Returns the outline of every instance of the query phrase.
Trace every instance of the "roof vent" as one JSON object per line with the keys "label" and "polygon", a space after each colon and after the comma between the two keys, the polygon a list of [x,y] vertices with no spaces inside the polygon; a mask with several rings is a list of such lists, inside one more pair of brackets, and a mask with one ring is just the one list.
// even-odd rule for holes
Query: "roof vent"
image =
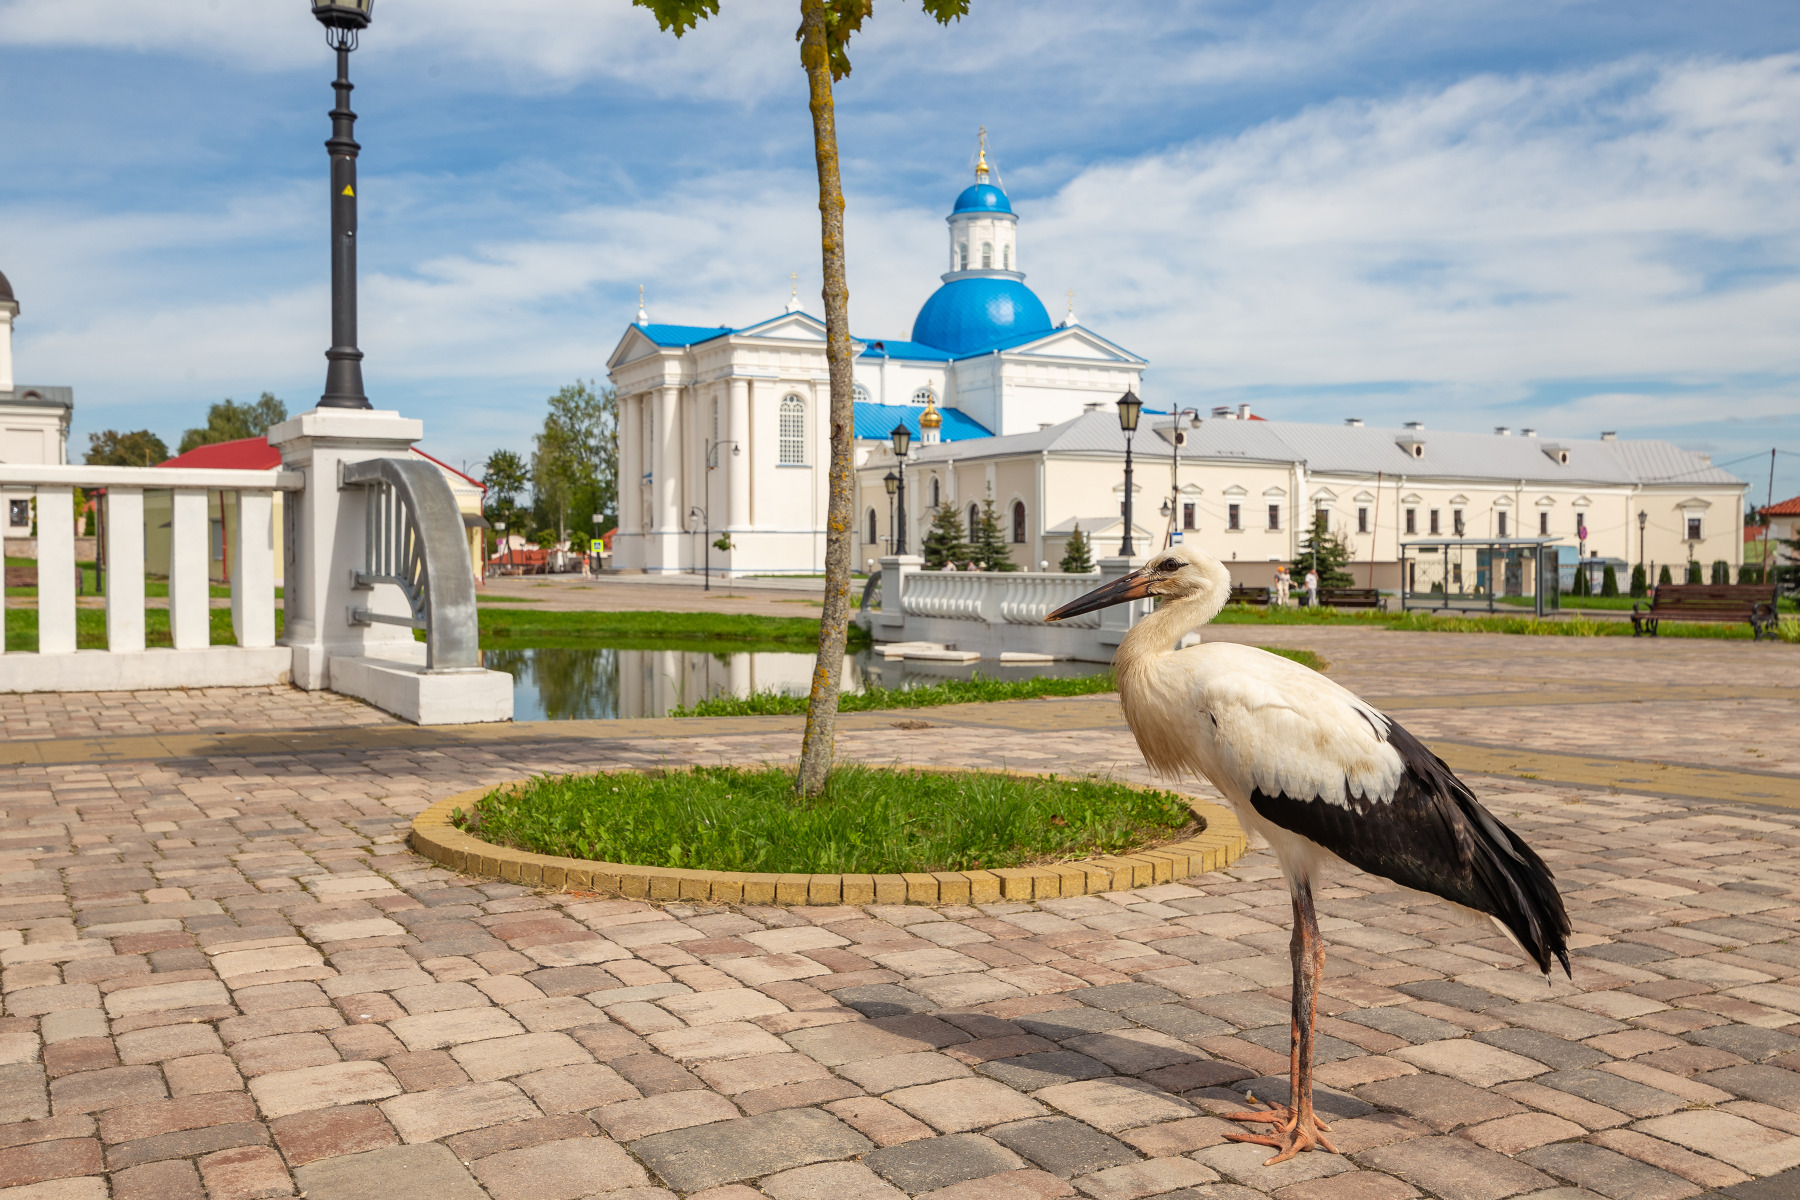
{"label": "roof vent", "polygon": [[1603,431],[1600,435],[1601,441],[1617,441],[1617,435],[1616,431]]}
{"label": "roof vent", "polygon": [[1495,426],[1494,431],[1495,435],[1502,436],[1510,436],[1511,432],[1510,428],[1506,426]]}
{"label": "roof vent", "polygon": [[1350,427],[1362,427],[1364,423],[1361,418],[1345,418],[1345,424]]}
{"label": "roof vent", "polygon": [[1053,427],[1053,423],[1047,422],[1040,422],[1038,425],[1038,430],[1041,431],[1047,430]]}
{"label": "roof vent", "polygon": [[1252,416],[1251,411],[1251,405],[1248,403],[1240,403],[1238,407],[1238,419],[1245,420],[1250,420]]}
{"label": "roof vent", "polygon": [[1405,423],[1406,430],[1421,431],[1425,428],[1423,421],[1409,421]]}
{"label": "roof vent", "polygon": [[1216,419],[1235,419],[1235,414],[1230,406],[1214,406],[1212,409],[1212,416]]}
{"label": "roof vent", "polygon": [[[1416,436],[1403,435],[1396,439],[1396,443],[1406,452],[1415,458],[1422,458],[1425,444],[1422,437]],[[1422,429],[1421,423],[1412,422],[1407,424],[1408,429]]]}
{"label": "roof vent", "polygon": [[1545,443],[1541,447],[1546,456],[1559,465],[1566,466],[1569,462],[1570,453],[1567,447],[1554,443]]}
{"label": "roof vent", "polygon": [[1521,435],[1528,438],[1533,438],[1537,437],[1537,431],[1533,428],[1526,427],[1521,429]]}
{"label": "roof vent", "polygon": [[1704,466],[1712,466],[1712,461],[1711,455],[1706,453],[1697,453],[1693,456]]}
{"label": "roof vent", "polygon": [[1102,406],[1102,401],[1092,401],[1084,403],[1083,412],[1098,412]]}

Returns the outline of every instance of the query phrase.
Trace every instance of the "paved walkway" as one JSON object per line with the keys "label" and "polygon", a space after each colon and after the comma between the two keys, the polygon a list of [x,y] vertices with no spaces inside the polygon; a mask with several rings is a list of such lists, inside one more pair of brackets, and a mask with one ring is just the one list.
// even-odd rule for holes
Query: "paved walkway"
{"label": "paved walkway", "polygon": [[[1800,778],[1788,751],[1797,698],[1792,647],[1396,634],[1301,627],[1244,639],[1311,646],[1468,772],[1479,793],[1552,862],[1577,925],[1575,982],[1544,982],[1489,930],[1452,924],[1444,907],[1348,872],[1320,894],[1329,953],[1320,1042],[1321,1102],[1343,1151],[1265,1169],[1266,1149],[1227,1142],[1218,1113],[1285,1090],[1287,896],[1266,853],[1187,883],[1075,900],[969,908],[708,909],[559,895],[455,877],[405,850],[406,819],[450,791],[532,773],[613,765],[790,758],[799,742],[793,719],[557,723],[472,730],[415,730],[340,698],[278,691],[0,699],[0,989],[0,1200],[251,1198],[478,1200],[868,1198],[1165,1200],[1676,1199],[1717,1190],[1748,1200],[1800,1195],[1800,852]],[[1141,762],[1109,699],[1091,698],[846,717],[844,757],[1144,776]]]}

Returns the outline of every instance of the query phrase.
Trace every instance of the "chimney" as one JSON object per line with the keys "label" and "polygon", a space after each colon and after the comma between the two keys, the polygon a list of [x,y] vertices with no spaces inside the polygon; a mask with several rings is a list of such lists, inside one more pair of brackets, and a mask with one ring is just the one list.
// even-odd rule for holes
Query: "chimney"
{"label": "chimney", "polygon": [[1521,428],[1521,435],[1528,438],[1535,438],[1537,435],[1537,431],[1533,428]]}
{"label": "chimney", "polygon": [[1214,406],[1212,409],[1212,416],[1216,419],[1235,419],[1235,416],[1230,406]]}
{"label": "chimney", "polygon": [[1616,431],[1603,431],[1600,435],[1601,440],[1609,442],[1618,440]]}
{"label": "chimney", "polygon": [[1248,403],[1240,403],[1238,407],[1238,419],[1243,420],[1247,420],[1251,419],[1251,405]]}
{"label": "chimney", "polygon": [[1499,436],[1510,436],[1511,432],[1510,428],[1506,426],[1495,426],[1494,433]]}
{"label": "chimney", "polygon": [[1364,423],[1361,418],[1345,418],[1345,424],[1350,427],[1362,427]]}
{"label": "chimney", "polygon": [[1409,421],[1405,423],[1405,429],[1416,431],[1422,431],[1425,427],[1423,421]]}
{"label": "chimney", "polygon": [[1096,412],[1100,410],[1102,406],[1102,402],[1098,401],[1092,401],[1084,403],[1083,412]]}

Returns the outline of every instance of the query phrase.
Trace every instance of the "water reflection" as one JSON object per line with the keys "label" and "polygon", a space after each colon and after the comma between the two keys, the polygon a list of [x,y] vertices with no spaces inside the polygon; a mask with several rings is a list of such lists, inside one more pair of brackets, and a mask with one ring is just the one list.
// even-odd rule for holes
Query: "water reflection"
{"label": "water reflection", "polygon": [[[801,695],[809,689],[815,657],[810,653],[619,649],[600,647],[484,650],[484,665],[514,676],[514,718],[521,721],[664,716],[670,709],[721,694],[745,695],[758,690],[777,690]],[[860,688],[866,678],[882,686],[899,687],[951,678],[968,679],[978,671],[987,678],[1018,679],[1046,675],[1061,677],[1094,674],[1097,666],[1083,663],[1003,664],[990,663],[958,664],[886,660],[868,649],[846,657],[843,685],[847,690]]]}

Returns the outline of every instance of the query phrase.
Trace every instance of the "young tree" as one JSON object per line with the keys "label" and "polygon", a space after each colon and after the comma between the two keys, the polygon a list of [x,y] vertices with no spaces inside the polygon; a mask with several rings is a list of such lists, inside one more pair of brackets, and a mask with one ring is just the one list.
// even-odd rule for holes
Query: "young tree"
{"label": "young tree", "polygon": [[[556,528],[559,542],[573,533],[583,539],[616,525],[617,461],[616,393],[612,387],[596,390],[590,382],[578,381],[549,398],[547,413],[532,456],[531,473],[538,525]],[[603,518],[597,527],[591,519],[595,513]]]}
{"label": "young tree", "polygon": [[1698,560],[1690,560],[1686,566],[1685,583],[1692,585],[1702,583],[1702,572]]}
{"label": "young tree", "polygon": [[1092,574],[1095,569],[1091,556],[1090,546],[1077,521],[1067,544],[1065,553],[1058,567],[1063,573]]}
{"label": "young tree", "polygon": [[1575,567],[1570,595],[1577,597],[1590,595],[1590,583],[1586,564],[1578,560]]}
{"label": "young tree", "polygon": [[1020,568],[1010,559],[1010,552],[991,497],[984,500],[981,514],[977,522],[975,534],[970,547],[971,559],[985,571],[1014,572]]}
{"label": "young tree", "polygon": [[1640,599],[1647,596],[1648,589],[1646,569],[1643,564],[1639,563],[1633,569],[1630,587],[1630,596]]}
{"label": "young tree", "polygon": [[922,541],[922,552],[925,570],[941,570],[948,564],[967,562],[974,552],[965,538],[965,531],[961,518],[953,505],[944,504],[937,507]]}
{"label": "young tree", "polygon": [[1725,560],[1715,560],[1711,566],[1710,575],[1710,582],[1716,585],[1730,583],[1730,566]]}
{"label": "young tree", "polygon": [[[815,797],[823,792],[834,758],[835,723],[849,613],[853,528],[853,381],[843,220],[844,208],[835,120],[833,85],[851,72],[846,45],[872,11],[873,0],[800,0],[800,61],[808,79],[819,195],[827,354],[830,386],[830,444],[825,585],[818,654],[813,677],[797,782],[798,794]],[[633,0],[655,14],[661,28],[678,36],[719,11],[719,0]],[[967,13],[970,0],[920,0],[926,11],[944,25]]]}
{"label": "young tree", "polygon": [[1602,597],[1617,597],[1619,593],[1617,576],[1614,568],[1611,564],[1607,564],[1604,569],[1600,593]]}
{"label": "young tree", "polygon": [[179,443],[179,453],[185,453],[199,446],[266,435],[270,427],[287,419],[285,404],[271,393],[264,391],[256,403],[239,405],[229,398],[210,406],[205,427],[185,430]]}
{"label": "young tree", "polygon": [[1663,564],[1660,569],[1658,579],[1658,586],[1672,584],[1673,582],[1671,570],[1668,564]]}
{"label": "young tree", "polygon": [[1343,540],[1330,531],[1325,514],[1319,512],[1302,546],[1302,550],[1296,560],[1295,573],[1302,578],[1309,567],[1318,573],[1320,591],[1353,586],[1353,577],[1345,568],[1351,560],[1350,550]]}
{"label": "young tree", "polygon": [[159,436],[147,430],[142,430],[123,433],[109,429],[102,432],[88,434],[90,445],[84,459],[87,465],[153,466],[169,458],[166,445]]}
{"label": "young tree", "polygon": [[526,464],[518,454],[507,450],[495,450],[485,462],[482,480],[487,489],[485,499],[486,515],[491,522],[503,521],[508,525],[507,533],[524,536],[527,531],[520,523],[521,511],[517,499],[527,486]]}

